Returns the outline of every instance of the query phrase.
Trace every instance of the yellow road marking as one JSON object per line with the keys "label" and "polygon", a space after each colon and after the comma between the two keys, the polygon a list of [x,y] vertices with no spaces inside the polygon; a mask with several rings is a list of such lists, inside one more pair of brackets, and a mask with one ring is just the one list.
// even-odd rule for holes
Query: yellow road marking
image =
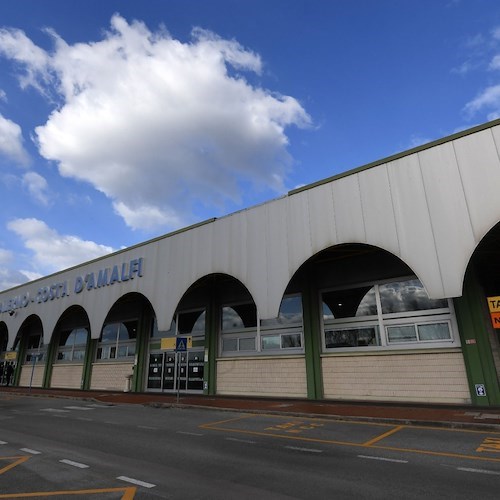
{"label": "yellow road marking", "polygon": [[0,475],[4,473],[26,461],[30,458],[32,457],[29,456],[16,456],[12,457],[0,457],[0,460],[15,460],[14,462],[0,469]]}
{"label": "yellow road marking", "polygon": [[368,441],[363,444],[368,447],[391,435],[395,434],[397,432],[406,427],[407,426],[401,425],[400,425]]}
{"label": "yellow road marking", "polygon": [[[222,427],[209,427],[210,424],[205,424],[204,428],[221,431],[243,434],[271,437],[275,437],[281,439],[328,444],[332,444],[336,445],[377,449],[383,449],[393,451],[413,453],[428,455],[477,460],[491,462],[500,462],[500,458],[492,458],[488,457],[444,452],[438,452],[427,450],[423,450],[375,445],[368,446],[364,443],[347,442],[334,440],[329,440],[299,436],[288,435],[246,430],[226,428]],[[483,431],[470,431],[485,434],[487,433]],[[449,429],[431,428],[435,430],[447,430]],[[431,429],[422,425],[421,429]],[[402,427],[411,428],[408,426],[400,426]]]}
{"label": "yellow road marking", "polygon": [[202,424],[198,427],[201,428],[209,428],[213,425],[217,425],[231,422],[235,422],[241,420],[247,419],[252,417],[259,416],[255,414],[250,414],[248,415],[241,416],[234,418],[220,421],[207,423],[208,424]]}
{"label": "yellow road marking", "polygon": [[22,493],[0,494],[0,499],[28,498],[43,497],[66,495],[73,495],[94,494],[103,493],[124,492],[120,500],[133,500],[136,492],[136,487],[127,487],[125,488],[121,487],[119,488],[108,488],[85,490],[63,491],[42,492]]}

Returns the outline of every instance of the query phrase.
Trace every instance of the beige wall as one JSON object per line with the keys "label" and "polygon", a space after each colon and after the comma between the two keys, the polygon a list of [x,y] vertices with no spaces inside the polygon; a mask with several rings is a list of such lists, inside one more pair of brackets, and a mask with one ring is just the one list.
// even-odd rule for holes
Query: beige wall
{"label": "beige wall", "polygon": [[32,364],[24,364],[22,366],[19,384],[21,386],[29,387],[32,373],[33,373],[33,379],[32,377],[31,387],[42,387],[43,383],[43,379],[45,368],[45,364],[37,364],[34,369]]}
{"label": "beige wall", "polygon": [[307,397],[305,358],[301,357],[286,358],[282,357],[276,358],[270,358],[218,359],[217,364],[217,394],[226,395],[289,397]]}
{"label": "beige wall", "polygon": [[83,368],[84,365],[80,363],[75,364],[57,364],[53,366],[51,382],[50,386],[54,388],[71,388],[80,389],[82,384]]}
{"label": "beige wall", "polygon": [[326,356],[322,358],[324,396],[328,399],[367,400],[405,402],[449,403],[451,404],[470,403],[470,395],[462,353],[460,351],[452,352],[445,352],[371,355]]}
{"label": "beige wall", "polygon": [[125,388],[126,380],[126,376],[133,374],[133,362],[121,363],[112,362],[114,363],[94,363],[92,367],[91,383],[90,390],[114,390],[123,391]]}

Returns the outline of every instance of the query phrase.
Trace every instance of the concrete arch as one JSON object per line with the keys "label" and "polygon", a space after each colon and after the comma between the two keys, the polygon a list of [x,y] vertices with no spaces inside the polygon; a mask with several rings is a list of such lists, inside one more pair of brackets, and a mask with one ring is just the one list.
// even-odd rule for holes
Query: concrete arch
{"label": "concrete arch", "polygon": [[177,292],[177,297],[170,296],[168,301],[163,308],[162,321],[160,324],[160,318],[157,317],[158,325],[158,330],[168,330],[176,311],[182,303],[184,299],[198,287],[204,285],[209,285],[209,280],[214,280],[215,283],[221,280],[227,280],[238,284],[248,295],[255,304],[255,300],[250,290],[241,280],[236,277],[226,273],[216,272],[218,273],[210,273],[200,277],[187,286]]}

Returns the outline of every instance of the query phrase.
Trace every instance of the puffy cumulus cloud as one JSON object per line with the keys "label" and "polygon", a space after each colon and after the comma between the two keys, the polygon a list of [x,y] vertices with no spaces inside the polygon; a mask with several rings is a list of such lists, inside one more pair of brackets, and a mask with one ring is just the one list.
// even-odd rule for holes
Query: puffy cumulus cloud
{"label": "puffy cumulus cloud", "polygon": [[26,248],[33,252],[33,262],[35,270],[45,274],[52,273],[113,252],[113,248],[90,241],[71,235],[61,235],[42,221],[34,218],[27,219],[16,219],[9,222],[7,227],[21,238]]}
{"label": "puffy cumulus cloud", "polygon": [[2,156],[7,158],[22,166],[26,166],[29,162],[29,156],[23,146],[23,140],[21,128],[19,125],[6,118],[0,114],[0,157]]}
{"label": "puffy cumulus cloud", "polygon": [[131,228],[175,227],[192,221],[194,206],[221,207],[226,202],[240,203],[246,185],[282,192],[292,159],[287,151],[288,139],[285,131],[288,126],[308,127],[312,120],[296,98],[275,93],[251,84],[243,75],[247,73],[259,74],[263,68],[261,58],[235,41],[222,39],[213,33],[200,29],[193,30],[191,41],[184,43],[171,37],[164,29],[152,33],[142,22],[129,23],[118,14],[111,19],[111,28],[101,41],[70,45],[53,32],[54,48],[52,53],[43,52],[18,31],[3,32],[3,40],[9,39],[9,49],[2,52],[27,67],[23,82],[39,87],[54,83],[62,103],[51,114],[45,124],[36,129],[40,153],[47,159],[57,161],[61,175],[88,182],[111,199],[116,211]]}
{"label": "puffy cumulus cloud", "polygon": [[48,190],[48,184],[45,178],[35,172],[28,172],[22,176],[22,184],[28,191],[34,200],[38,203],[44,206],[48,206],[50,204],[50,200]]}

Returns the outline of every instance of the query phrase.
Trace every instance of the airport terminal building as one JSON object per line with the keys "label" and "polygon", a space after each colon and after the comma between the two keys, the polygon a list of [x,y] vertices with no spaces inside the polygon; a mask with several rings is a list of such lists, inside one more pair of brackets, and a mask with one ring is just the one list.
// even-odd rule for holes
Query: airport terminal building
{"label": "airport terminal building", "polygon": [[212,219],[0,293],[0,362],[15,365],[13,384],[34,387],[198,393],[202,394],[360,401],[413,402],[445,404],[500,405],[500,119],[290,192],[284,197],[217,219]]}

